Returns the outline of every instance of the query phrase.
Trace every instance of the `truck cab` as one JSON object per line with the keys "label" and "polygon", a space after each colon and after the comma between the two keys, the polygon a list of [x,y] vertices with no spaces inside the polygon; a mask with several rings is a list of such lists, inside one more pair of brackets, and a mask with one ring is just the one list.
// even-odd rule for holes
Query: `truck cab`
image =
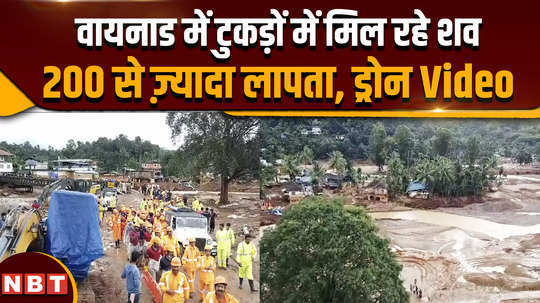
{"label": "truck cab", "polygon": [[205,245],[211,246],[211,254],[216,257],[217,253],[217,244],[210,235],[209,228],[208,219],[204,216],[187,208],[171,208],[165,212],[166,219],[173,231],[173,234],[184,248],[189,244],[189,238],[193,237],[196,241],[196,247],[203,253]]}

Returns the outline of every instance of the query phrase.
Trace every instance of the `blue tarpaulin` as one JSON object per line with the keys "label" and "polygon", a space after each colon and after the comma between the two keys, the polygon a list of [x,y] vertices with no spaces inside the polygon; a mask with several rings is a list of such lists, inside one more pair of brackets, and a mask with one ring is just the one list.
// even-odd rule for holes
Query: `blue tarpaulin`
{"label": "blue tarpaulin", "polygon": [[88,275],[90,264],[104,255],[104,251],[100,231],[98,210],[96,197],[91,194],[68,191],[54,191],[51,196],[47,222],[47,241],[48,253],[63,262],[69,269],[76,280],[80,280],[85,279]]}
{"label": "blue tarpaulin", "polygon": [[417,191],[422,191],[426,190],[426,186],[423,183],[419,182],[411,182],[408,186],[406,193]]}

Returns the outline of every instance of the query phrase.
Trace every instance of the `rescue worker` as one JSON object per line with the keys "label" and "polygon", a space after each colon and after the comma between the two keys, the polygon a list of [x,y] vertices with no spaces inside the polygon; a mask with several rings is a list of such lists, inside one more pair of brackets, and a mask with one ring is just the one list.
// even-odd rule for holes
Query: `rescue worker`
{"label": "rescue worker", "polygon": [[240,267],[238,272],[239,276],[239,288],[242,289],[243,279],[248,279],[252,293],[257,291],[254,287],[252,268],[252,264],[253,260],[256,256],[256,249],[254,245],[250,241],[250,234],[245,235],[245,240],[238,245],[237,250],[237,261]]}
{"label": "rescue worker", "polygon": [[159,264],[161,256],[164,254],[160,239],[156,237],[155,237],[151,239],[151,244],[146,251],[146,256],[149,260],[148,265],[149,272],[154,280],[155,281],[157,282],[158,280]]}
{"label": "rescue worker", "polygon": [[146,225],[143,231],[144,244],[146,245],[146,244],[150,243],[153,237],[152,234],[152,224],[149,222],[145,222],[145,226]]}
{"label": "rescue worker", "polygon": [[[186,202],[182,199],[178,199],[177,202],[177,207],[181,208],[185,208],[186,206]],[[187,202],[187,199],[186,200]]]}
{"label": "rescue worker", "polygon": [[218,246],[217,249],[217,255],[218,259],[217,262],[218,267],[222,268],[226,268],[226,260],[227,246],[229,242],[229,239],[227,233],[224,229],[224,225],[222,222],[219,226],[219,230],[216,233],[216,238]]}
{"label": "rescue worker", "polygon": [[181,256],[180,255],[180,247],[178,241],[174,235],[173,236],[171,227],[167,227],[166,230],[167,234],[163,236],[162,240],[164,245],[166,246],[171,245],[175,248],[174,253],[175,257]]}
{"label": "rescue worker", "polygon": [[156,216],[154,220],[153,229],[154,227],[154,232],[162,232],[162,221],[163,221],[161,217],[165,218],[162,215],[156,214]]}
{"label": "rescue worker", "polygon": [[222,276],[217,276],[215,280],[215,291],[208,293],[204,299],[203,303],[240,303],[237,299],[226,291],[227,284],[226,279]]}
{"label": "rescue worker", "polygon": [[211,255],[211,247],[207,244],[204,249],[206,254],[199,256],[198,260],[199,278],[199,290],[201,299],[205,298],[205,291],[208,293],[214,291],[214,277],[216,269],[216,264],[215,260]]}
{"label": "rescue worker", "polygon": [[192,210],[195,212],[199,211],[198,210],[199,204],[198,206],[199,202],[197,198],[195,198],[195,199],[192,203]]}
{"label": "rescue worker", "polygon": [[198,262],[198,258],[201,254],[199,250],[195,245],[195,238],[189,238],[189,244],[184,251],[182,259],[182,264],[187,273],[188,279],[190,286],[190,293],[193,293],[195,290],[195,278]]}
{"label": "rescue worker", "polygon": [[126,207],[124,206],[122,206],[120,212],[121,222],[121,235],[123,236],[125,233],[125,231],[127,223],[128,211]]}
{"label": "rescue worker", "polygon": [[104,214],[107,209],[103,206],[102,199],[103,198],[99,197],[98,202],[98,209],[99,213],[100,225],[102,224],[104,218]]}
{"label": "rescue worker", "polygon": [[163,272],[170,271],[171,269],[171,262],[174,257],[174,247],[171,245],[165,247],[165,255],[160,259],[159,266],[159,274],[160,278]]}
{"label": "rescue worker", "polygon": [[110,226],[113,232],[113,238],[115,245],[116,248],[119,248],[121,239],[122,239],[121,218],[117,209],[113,209],[113,216],[112,214]]}
{"label": "rescue worker", "polygon": [[131,257],[132,252],[135,251],[139,243],[140,234],[139,223],[134,223],[132,228],[129,233],[129,243],[127,247],[127,255]]}
{"label": "rescue worker", "polygon": [[171,262],[171,271],[165,272],[162,276],[159,283],[160,288],[163,294],[163,303],[183,303],[188,300],[190,296],[189,291],[190,289],[187,277],[180,271],[181,263],[180,259],[178,257],[174,257]]}
{"label": "rescue worker", "polygon": [[226,255],[226,265],[228,268],[229,264],[229,258],[231,257],[232,253],[232,246],[234,245],[235,241],[235,236],[234,232],[231,227],[231,223],[227,223],[226,227],[226,231],[228,242],[226,248],[227,248]]}
{"label": "rescue worker", "polygon": [[147,204],[146,198],[144,198],[141,202],[139,206],[139,209],[142,211],[146,210]]}

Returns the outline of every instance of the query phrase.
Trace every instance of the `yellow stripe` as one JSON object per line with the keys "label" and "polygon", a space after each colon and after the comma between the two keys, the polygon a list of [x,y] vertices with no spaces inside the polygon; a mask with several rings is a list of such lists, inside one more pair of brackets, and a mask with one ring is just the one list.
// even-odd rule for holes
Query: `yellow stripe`
{"label": "yellow stripe", "polygon": [[78,301],[78,293],[76,284],[74,278],[68,268],[60,261],[54,257],[50,255],[41,252],[37,252],[39,253],[49,257],[56,261],[57,263],[61,265],[68,275],[69,276],[73,291],[73,303],[77,303]]}
{"label": "yellow stripe", "polygon": [[416,110],[412,111],[400,110],[367,110],[363,111],[355,110],[322,110],[318,111],[312,110],[310,111],[302,110],[295,111],[291,110],[277,110],[271,111],[267,110],[255,111],[225,111],[225,113],[234,116],[257,116],[280,117],[401,117],[424,118],[540,118],[540,107],[527,110],[437,110]]}

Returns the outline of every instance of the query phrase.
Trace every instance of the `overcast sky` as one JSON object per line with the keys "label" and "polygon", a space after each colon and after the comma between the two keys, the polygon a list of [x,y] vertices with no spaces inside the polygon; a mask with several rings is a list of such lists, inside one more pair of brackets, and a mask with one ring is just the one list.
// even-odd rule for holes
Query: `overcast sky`
{"label": "overcast sky", "polygon": [[64,147],[69,139],[77,141],[93,141],[100,137],[114,138],[121,134],[126,134],[131,141],[137,136],[167,149],[177,149],[179,144],[172,143],[171,132],[165,121],[167,113],[163,112],[143,112],[139,113],[127,112],[52,112],[35,108],[12,117],[0,117],[0,141],[6,141],[10,143],[23,143],[27,141],[34,145],[38,144],[43,148],[50,146],[58,149]]}

